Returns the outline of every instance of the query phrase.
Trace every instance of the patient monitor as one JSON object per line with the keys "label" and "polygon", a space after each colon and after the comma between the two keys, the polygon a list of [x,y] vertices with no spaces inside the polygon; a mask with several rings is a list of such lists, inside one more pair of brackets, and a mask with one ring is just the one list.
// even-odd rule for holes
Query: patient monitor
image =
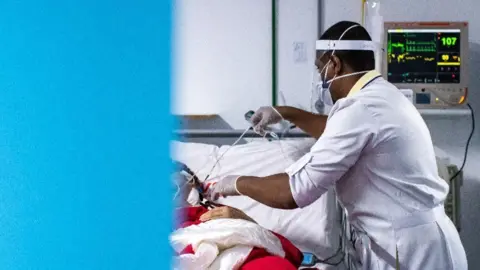
{"label": "patient monitor", "polygon": [[468,80],[468,23],[464,22],[384,22],[384,36],[382,70],[383,77],[402,90],[411,90],[413,102],[418,109],[450,108],[466,103]]}

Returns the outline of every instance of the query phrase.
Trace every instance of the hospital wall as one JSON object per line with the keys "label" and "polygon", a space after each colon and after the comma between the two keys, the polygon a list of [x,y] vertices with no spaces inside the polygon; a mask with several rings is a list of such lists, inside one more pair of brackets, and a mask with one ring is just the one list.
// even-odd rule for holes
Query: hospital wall
{"label": "hospital wall", "polygon": [[174,81],[175,87],[173,113],[180,115],[213,115],[218,114],[232,125],[239,127],[246,124],[243,115],[249,110],[254,109],[264,104],[270,104],[272,95],[271,65],[272,61],[271,28],[271,0],[176,0],[174,8],[175,15],[174,50]]}
{"label": "hospital wall", "polygon": [[[480,9],[480,2],[476,0],[451,1],[447,0],[425,1],[393,0],[381,0],[381,12],[386,20],[395,21],[414,21],[422,20],[437,21],[441,20],[454,21],[469,21],[470,57],[469,61],[470,67],[469,102],[476,112],[478,128],[480,121],[480,78],[479,74],[480,66],[480,17],[474,13]],[[466,249],[470,269],[480,269],[480,257],[478,256],[480,248],[480,237],[478,233],[478,224],[480,224],[480,171],[479,167],[480,155],[480,133],[477,129],[472,140],[469,156],[464,173],[465,179],[461,194],[462,218],[461,236]],[[424,116],[431,132],[435,145],[449,153],[451,157],[451,162],[460,165],[463,159],[465,144],[471,129],[471,122],[469,116]],[[360,1],[342,0],[322,0],[321,25],[323,29],[340,20],[348,20],[361,21],[361,8]]]}
{"label": "hospital wall", "polygon": [[315,70],[314,59],[315,61],[315,41],[318,35],[318,1],[314,0],[280,0],[278,3],[278,19],[277,23],[278,33],[277,57],[278,87],[278,105],[286,105],[298,107],[307,110],[312,110],[312,77]]}
{"label": "hospital wall", "polygon": [[[233,128],[245,128],[247,124],[243,117],[244,113],[265,105],[271,105],[273,100],[272,93],[272,0],[178,0],[175,4],[175,13],[174,78],[175,90],[173,113],[180,115],[219,115]],[[314,46],[318,30],[317,24],[318,0],[277,0],[277,49],[276,54],[277,76],[278,104],[286,104],[310,109],[311,82],[314,64]]]}

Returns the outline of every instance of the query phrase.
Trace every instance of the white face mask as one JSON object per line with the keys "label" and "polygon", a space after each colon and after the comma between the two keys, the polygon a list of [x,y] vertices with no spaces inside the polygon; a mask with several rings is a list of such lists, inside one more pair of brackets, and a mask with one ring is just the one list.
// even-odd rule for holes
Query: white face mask
{"label": "white face mask", "polygon": [[[322,82],[320,90],[320,95],[319,100],[321,100],[325,106],[333,106],[334,102],[331,95],[330,88],[333,81],[347,77],[362,74],[369,72],[370,71],[359,71],[361,72],[356,72],[339,76],[335,75],[331,80],[327,80],[326,82]],[[324,80],[326,80],[326,71],[325,73]]]}
{"label": "white face mask", "polygon": [[333,80],[327,81],[326,76],[327,76],[328,66],[329,65],[331,61],[328,61],[328,62],[322,69],[319,73],[320,80],[318,82],[316,86],[317,90],[318,88],[319,94],[318,100],[316,104],[317,111],[320,107],[319,103],[318,105],[317,103],[320,102],[324,104],[324,106],[333,106],[333,101],[331,95],[330,89],[330,85]]}
{"label": "white face mask", "polygon": [[[173,177],[173,181],[176,187],[176,191],[174,196],[174,200],[177,200],[182,191],[188,184],[188,180],[187,176],[180,172],[181,173],[174,173]],[[200,196],[198,190],[194,188],[191,188],[191,189],[186,200],[189,205],[195,206],[199,205],[200,201]],[[184,203],[182,202],[178,202],[182,204]]]}
{"label": "white face mask", "polygon": [[200,196],[198,190],[196,188],[192,188],[187,198],[187,202],[192,206],[196,206],[199,205],[200,201]]}
{"label": "white face mask", "polygon": [[321,83],[320,88],[320,93],[319,100],[326,106],[333,106],[334,104],[333,100],[331,96],[330,87],[331,84],[329,83]]}

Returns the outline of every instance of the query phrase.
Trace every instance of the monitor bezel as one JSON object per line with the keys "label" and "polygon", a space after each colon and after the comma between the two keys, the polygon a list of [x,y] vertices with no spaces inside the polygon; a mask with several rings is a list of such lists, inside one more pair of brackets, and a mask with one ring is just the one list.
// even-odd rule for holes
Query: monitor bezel
{"label": "monitor bezel", "polygon": [[417,93],[426,89],[438,88],[445,89],[467,89],[468,85],[469,61],[468,55],[469,49],[468,26],[468,22],[384,22],[384,37],[382,57],[382,73],[384,78],[388,81],[388,31],[398,29],[460,29],[460,43],[461,41],[460,50],[461,63],[460,74],[460,83],[429,83],[431,84],[423,83],[391,83],[401,89],[411,89]]}

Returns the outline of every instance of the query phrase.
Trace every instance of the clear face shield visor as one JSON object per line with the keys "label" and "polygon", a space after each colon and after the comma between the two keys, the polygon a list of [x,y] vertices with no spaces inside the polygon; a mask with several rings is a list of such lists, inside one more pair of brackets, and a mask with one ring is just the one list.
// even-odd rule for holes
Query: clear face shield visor
{"label": "clear face shield visor", "polygon": [[[349,76],[351,76],[368,72],[369,70],[352,73],[339,76],[335,75],[332,79],[327,79],[328,70],[331,59],[320,69],[322,70],[315,69],[312,78],[312,101],[315,100],[314,105],[318,113],[323,113],[325,106],[333,106],[333,101],[330,92],[330,86],[333,81],[339,79]],[[322,58],[326,53],[331,52],[331,56],[335,55],[335,51],[376,51],[376,45],[373,41],[355,40],[316,40],[316,52],[322,52],[319,58]],[[353,27],[351,27],[342,34],[340,38],[342,38],[345,33]],[[312,106],[313,108],[313,101]]]}

